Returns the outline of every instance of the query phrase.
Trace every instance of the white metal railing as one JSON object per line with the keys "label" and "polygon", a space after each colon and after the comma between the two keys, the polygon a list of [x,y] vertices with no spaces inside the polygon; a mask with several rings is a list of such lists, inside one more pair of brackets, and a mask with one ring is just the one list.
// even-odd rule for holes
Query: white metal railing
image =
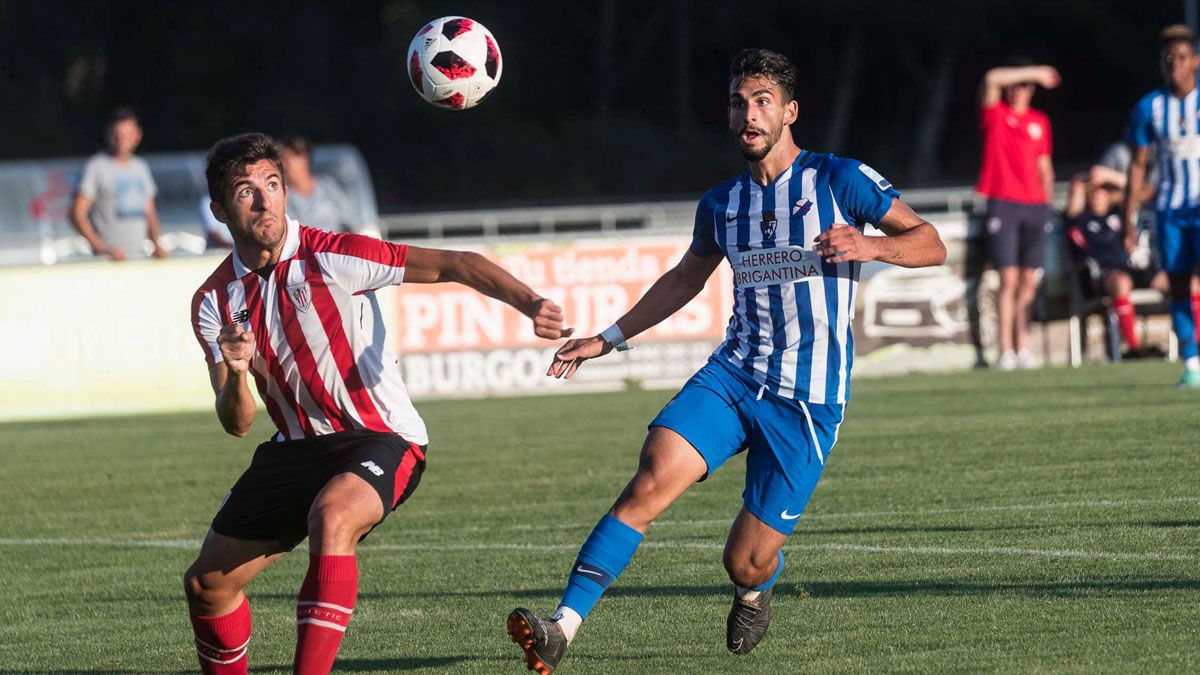
{"label": "white metal railing", "polygon": [[[696,201],[681,200],[585,205],[515,207],[384,214],[380,219],[383,238],[405,240],[412,239],[487,238],[528,235],[556,235],[589,232],[611,233],[623,230],[691,230]],[[971,186],[910,190],[903,194],[903,200],[924,216],[959,215],[981,207],[980,199]],[[1056,185],[1056,202],[1061,202],[1066,190],[1066,182]]]}

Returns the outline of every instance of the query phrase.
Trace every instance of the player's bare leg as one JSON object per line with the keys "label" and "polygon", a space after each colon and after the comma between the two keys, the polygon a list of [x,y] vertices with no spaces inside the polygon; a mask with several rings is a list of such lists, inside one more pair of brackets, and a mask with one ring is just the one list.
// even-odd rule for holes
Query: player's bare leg
{"label": "player's bare leg", "polygon": [[653,520],[690,487],[702,478],[708,469],[704,460],[688,441],[673,430],[663,427],[654,427],[649,433],[644,443],[639,460],[639,468],[608,512],[634,529],[644,533]]}
{"label": "player's bare leg", "polygon": [[243,674],[247,672],[247,652],[251,621],[249,603],[243,591],[246,585],[263,570],[285,553],[278,542],[242,540],[222,535],[209,530],[197,559],[184,574],[184,589],[189,607],[202,672],[210,675]]}
{"label": "player's bare leg", "polygon": [[294,672],[298,675],[323,675],[329,672],[356,602],[358,583],[355,549],[357,543],[385,514],[379,495],[373,487],[362,478],[352,473],[343,473],[332,478],[314,500],[309,512],[310,566],[298,597],[297,614],[297,645],[294,660]]}
{"label": "player's bare leg", "polygon": [[1014,348],[1015,318],[1015,310],[1019,271],[1016,266],[1007,266],[999,270],[1000,283],[997,295],[997,306],[998,336],[1000,355],[998,366],[1001,370],[1011,370],[1016,368],[1016,352]]}
{"label": "player's bare leg", "polygon": [[1034,364],[1027,347],[1028,325],[1031,305],[1035,299],[1040,276],[1040,271],[1036,268],[1021,267],[1019,271],[1019,278],[1014,307],[1014,317],[1015,347],[1018,359],[1018,365],[1023,368],[1032,368]]}
{"label": "player's bare leg", "polygon": [[726,571],[735,585],[733,604],[727,622],[727,649],[737,654],[745,654],[752,650],[766,633],[771,617],[771,603],[775,583],[782,569],[781,549],[787,537],[764,523],[743,507],[732,525],[726,544],[723,558]]}
{"label": "player's bare leg", "polygon": [[563,599],[553,618],[543,618],[524,608],[518,608],[508,615],[508,631],[511,639],[524,649],[527,667],[543,675],[551,673],[561,660],[578,627],[604,591],[624,569],[650,523],[693,484],[706,474],[707,467],[703,459],[690,443],[676,432],[664,427],[655,427],[650,430],[642,449],[638,469],[614,504],[586,541],[572,570]]}

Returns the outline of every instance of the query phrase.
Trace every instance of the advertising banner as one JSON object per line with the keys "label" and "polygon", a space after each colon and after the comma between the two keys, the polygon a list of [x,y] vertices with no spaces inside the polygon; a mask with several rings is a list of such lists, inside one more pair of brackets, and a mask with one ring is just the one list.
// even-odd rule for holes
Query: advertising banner
{"label": "advertising banner", "polygon": [[[0,420],[158,411],[211,409],[212,395],[202,354],[191,332],[189,310],[193,292],[221,261],[217,256],[158,261],[100,262],[40,267],[0,268],[0,282],[8,291],[0,312],[0,346],[7,356],[0,364]],[[499,396],[678,386],[697,369],[723,338],[732,303],[733,275],[723,263],[694,300],[656,327],[630,340],[636,348],[591,361],[568,382],[544,376],[559,343],[536,338],[529,320],[504,304],[457,284],[406,285],[379,290],[376,295],[393,350],[413,398]],[[964,280],[965,244],[946,227],[950,259],[945,267],[913,271],[876,264],[864,266],[856,310],[856,375],[970,367],[975,360],[965,298],[972,290]],[[681,258],[691,239],[685,234],[499,244],[475,249],[528,283],[536,292],[559,303],[577,336],[592,336],[612,323]]]}
{"label": "advertising banner", "polygon": [[[530,320],[508,307],[456,284],[408,285],[398,288],[393,338],[407,385],[414,396],[482,396],[497,393],[538,393],[562,386],[563,382],[544,377],[557,345],[534,336]],[[690,241],[686,236],[620,238],[502,246],[480,251],[548,298],[562,305],[568,323],[579,337],[597,334],[621,316],[659,277],[679,261]],[[572,380],[572,389],[618,389],[633,381],[646,386],[681,382],[702,364],[723,335],[732,300],[729,270],[724,264],[692,302],[661,324],[634,339],[636,350],[615,352],[582,368]]]}

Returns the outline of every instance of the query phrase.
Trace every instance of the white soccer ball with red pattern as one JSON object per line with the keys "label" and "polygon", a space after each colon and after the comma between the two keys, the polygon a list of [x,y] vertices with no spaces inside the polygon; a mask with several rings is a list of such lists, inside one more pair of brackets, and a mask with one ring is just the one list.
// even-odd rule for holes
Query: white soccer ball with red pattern
{"label": "white soccer ball with red pattern", "polygon": [[493,90],[500,80],[502,69],[501,55],[495,38],[482,24],[465,17],[449,16],[434,20],[420,29],[411,42],[407,56],[408,72],[411,82],[420,96],[438,108],[459,110],[472,107]]}

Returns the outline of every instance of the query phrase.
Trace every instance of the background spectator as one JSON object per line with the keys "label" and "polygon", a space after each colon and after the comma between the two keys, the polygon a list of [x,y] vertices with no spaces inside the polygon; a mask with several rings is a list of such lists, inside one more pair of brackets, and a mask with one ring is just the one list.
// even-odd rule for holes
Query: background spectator
{"label": "background spectator", "polygon": [[1000,276],[998,307],[1000,355],[998,366],[1003,370],[1036,365],[1026,347],[1028,312],[1034,297],[1045,254],[1045,233],[1050,214],[1049,205],[1053,192],[1054,173],[1051,161],[1051,130],[1047,116],[1030,105],[1035,87],[1056,88],[1060,81],[1058,72],[1050,66],[1036,65],[1027,57],[1012,57],[1002,66],[986,72],[980,91],[981,128],[983,138],[983,163],[976,190],[988,198],[986,222],[990,257]]}
{"label": "background spectator", "polygon": [[1079,263],[1085,265],[1097,290],[1110,300],[1111,311],[1115,314],[1121,334],[1128,348],[1125,358],[1162,357],[1164,352],[1156,348],[1143,348],[1135,326],[1136,313],[1131,299],[1136,277],[1153,277],[1152,285],[1161,292],[1167,292],[1167,281],[1164,273],[1154,274],[1153,269],[1137,270],[1124,246],[1121,213],[1122,197],[1125,185],[1125,176],[1106,166],[1098,164],[1089,171],[1072,177],[1065,214],[1065,222],[1073,258]]}
{"label": "background spectator", "polygon": [[211,198],[206,192],[201,198],[198,205],[198,209],[200,220],[205,230],[206,240],[206,251],[230,250],[234,245],[227,225],[217,220],[210,207]]}
{"label": "background spectator", "polygon": [[341,231],[357,232],[360,228],[352,222],[353,210],[347,195],[333,178],[326,176],[314,176],[311,170],[312,143],[301,135],[290,135],[283,138],[283,160],[288,194],[287,211],[290,216],[309,226],[336,232]]}
{"label": "background spectator", "polygon": [[97,153],[87,161],[72,207],[70,216],[73,224],[88,241],[96,255],[105,255],[115,260],[145,257],[147,238],[153,244],[151,256],[164,259],[167,255],[159,241],[159,223],[155,202],[157,188],[146,162],[133,154],[142,140],[142,131],[136,114],[129,108],[119,108],[114,111],[107,128],[107,151]]}

